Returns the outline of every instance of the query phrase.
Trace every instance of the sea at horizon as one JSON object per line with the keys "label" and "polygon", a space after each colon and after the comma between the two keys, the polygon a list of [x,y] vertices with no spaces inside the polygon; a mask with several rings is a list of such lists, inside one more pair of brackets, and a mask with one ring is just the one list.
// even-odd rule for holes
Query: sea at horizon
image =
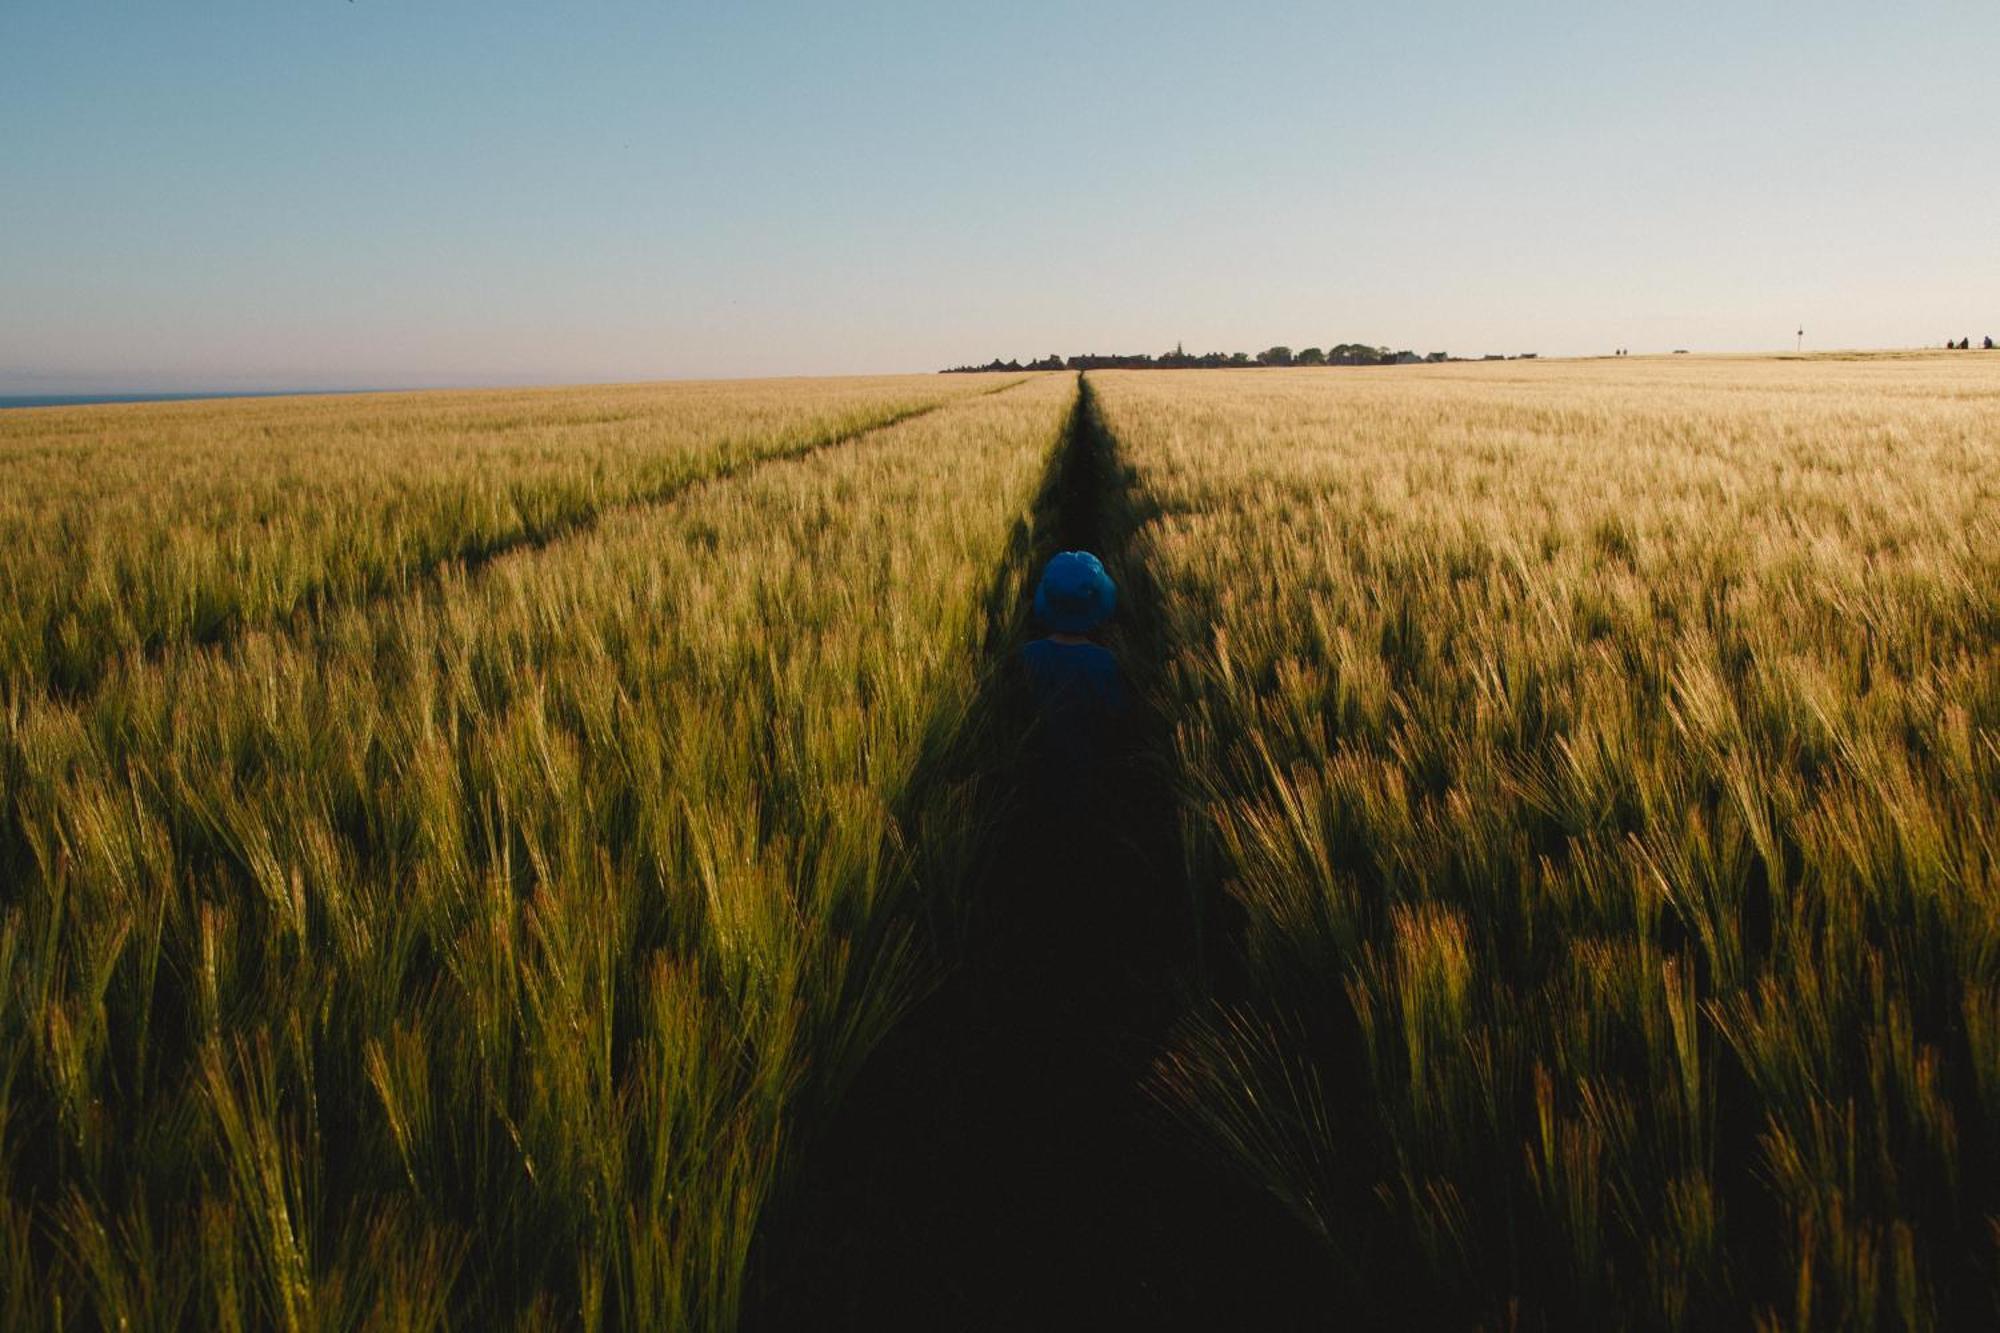
{"label": "sea at horizon", "polygon": [[214,390],[204,391],[23,394],[0,393],[0,409],[133,403],[197,401],[206,399],[259,398],[307,395],[354,394],[398,391],[391,389],[365,388],[294,388],[274,390]]}

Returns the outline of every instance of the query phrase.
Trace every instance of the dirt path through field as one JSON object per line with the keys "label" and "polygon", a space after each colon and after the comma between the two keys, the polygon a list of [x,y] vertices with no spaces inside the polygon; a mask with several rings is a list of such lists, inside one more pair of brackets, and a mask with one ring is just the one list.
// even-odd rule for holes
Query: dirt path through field
{"label": "dirt path through field", "polygon": [[[1104,803],[1080,820],[1041,807],[1024,760],[985,781],[1007,806],[993,853],[975,879],[960,954],[943,986],[913,1011],[866,1067],[827,1137],[814,1141],[801,1179],[778,1212],[755,1261],[764,1302],[752,1322],[764,1328],[1060,1329],[1302,1327],[1315,1257],[1300,1231],[1269,1202],[1203,1162],[1145,1094],[1141,1084],[1180,1007],[1178,984],[1196,964],[1196,911],[1187,898],[1166,765],[1165,720],[1141,711]],[[1101,432],[1087,390],[1041,504],[1034,540],[1039,556],[1074,548],[1097,551],[1120,580],[1122,603],[1114,644],[1143,691],[1149,626],[1145,572],[1126,561],[1131,526],[1114,446]],[[986,701],[1001,736],[1021,734],[1030,719],[1010,672],[1000,671]],[[1064,824],[1083,824],[1085,836],[1064,836]]]}

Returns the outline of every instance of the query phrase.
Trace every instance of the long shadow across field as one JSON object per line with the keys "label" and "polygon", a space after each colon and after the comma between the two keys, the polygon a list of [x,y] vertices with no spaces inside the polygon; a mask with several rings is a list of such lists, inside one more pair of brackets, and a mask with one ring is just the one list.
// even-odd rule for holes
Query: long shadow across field
{"label": "long shadow across field", "polygon": [[1142,1090],[1221,911],[1188,894],[1169,780],[1167,721],[1145,706],[1157,634],[1146,572],[1128,557],[1136,517],[1125,501],[1124,472],[1085,385],[1037,509],[1032,570],[1057,549],[1095,550],[1119,582],[1122,602],[1112,639],[1141,703],[1101,803],[1086,812],[1048,810],[1035,788],[1029,707],[1012,664],[1026,631],[1018,612],[1026,590],[1008,587],[995,597],[994,669],[973,728],[991,740],[954,780],[972,782],[996,808],[990,849],[964,889],[962,916],[934,931],[946,977],[872,1056],[827,1132],[809,1142],[799,1179],[774,1212],[756,1253],[754,1327],[923,1329],[1294,1328],[1326,1323],[1319,1259],[1303,1232],[1269,1201],[1207,1165]]}

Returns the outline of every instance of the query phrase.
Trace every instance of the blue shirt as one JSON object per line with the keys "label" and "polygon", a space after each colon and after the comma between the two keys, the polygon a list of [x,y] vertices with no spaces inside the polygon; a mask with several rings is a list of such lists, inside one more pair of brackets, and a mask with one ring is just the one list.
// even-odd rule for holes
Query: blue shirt
{"label": "blue shirt", "polygon": [[1050,757],[1080,767],[1093,767],[1102,760],[1111,738],[1112,724],[1126,706],[1125,688],[1115,656],[1095,643],[1062,643],[1043,638],[1026,644],[1021,651],[1029,685],[1037,707]]}

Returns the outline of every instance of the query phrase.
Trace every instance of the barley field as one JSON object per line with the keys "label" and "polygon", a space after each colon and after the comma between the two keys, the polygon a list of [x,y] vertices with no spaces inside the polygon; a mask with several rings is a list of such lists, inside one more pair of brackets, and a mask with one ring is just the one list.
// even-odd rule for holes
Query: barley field
{"label": "barley field", "polygon": [[[1094,1178],[1071,1158],[1049,1204],[1196,1231],[1203,1219],[1152,1208],[1164,1174],[1216,1172],[1300,1240],[1286,1327],[1944,1329],[2000,1322],[2000,357],[1674,358],[1381,368],[1090,373],[608,387],[0,412],[0,1327],[733,1329],[771,1305],[770,1219],[821,1215],[797,1204],[799,1183],[844,1141],[828,1127],[902,1095],[865,1085],[872,1060],[964,958],[991,914],[972,901],[1022,833],[1019,714],[997,688],[1026,630],[1037,563],[1059,544],[1098,546],[1124,585],[1112,634],[1146,725],[1133,727],[1147,791],[1108,804],[1107,844],[1164,846],[1163,856],[1105,856],[1120,901],[1161,903],[1148,973],[1104,913],[1082,904],[1109,988],[1057,973],[972,996],[1037,994],[1035,1008],[1133,1045],[1098,990],[1172,1016],[1134,1075],[1174,1165]],[[973,1004],[984,1045],[932,1018],[933,1062],[1005,1048],[1033,1092],[963,1099],[994,1136],[1061,1138],[1107,1095],[1087,1049],[1038,1065],[1011,1013]],[[906,1184],[881,1176],[834,1188],[827,1226],[896,1212]],[[945,1275],[962,1301],[1033,1275]],[[843,1209],[837,1188],[880,1192],[886,1207]]]}
{"label": "barley field", "polygon": [[[1019,582],[1019,532],[1075,394],[1066,376],[973,393],[916,380],[551,395],[32,413],[9,419],[9,494],[69,480],[50,505],[132,579],[208,570],[241,617],[225,639],[195,644],[178,592],[145,603],[165,643],[116,635],[142,622],[109,584],[10,583],[32,615],[100,605],[112,656],[86,692],[46,691],[33,636],[14,651],[0,742],[0,863],[6,874],[0,1002],[0,1326],[27,1327],[728,1327],[734,1325],[749,1238],[802,1117],[837,1088],[911,987],[905,904],[923,864],[902,830],[950,848],[969,815],[911,782],[928,752],[951,743],[979,681],[993,589]],[[536,521],[505,498],[535,494],[537,469],[601,507],[597,523],[469,568],[462,553]],[[303,617],[251,627],[282,609],[255,551],[282,547],[330,591]],[[347,517],[365,492],[385,507],[381,529],[347,530],[285,479],[323,452]],[[156,421],[169,466],[96,473],[70,456],[146,452]],[[411,493],[465,523],[399,528],[397,497]],[[699,476],[751,455],[778,460],[705,482]],[[386,596],[356,602],[380,570],[397,570]],[[670,502],[602,506],[666,484]],[[417,551],[452,554],[413,580]],[[162,568],[142,557],[163,547],[191,554]]]}
{"label": "barley field", "polygon": [[1146,561],[1167,605],[1168,692],[1193,882],[1222,886],[1240,910],[1239,940],[1157,1077],[1162,1097],[1318,1234],[1357,1308],[1433,1326],[1900,1328],[1992,1326],[2000,1299],[2000,361],[1673,361],[1428,369],[1398,374],[1095,375],[1105,423],[1132,467]]}
{"label": "barley field", "polygon": [[399,590],[445,562],[476,561],[584,526],[615,505],[659,500],[691,482],[888,423],[986,385],[895,379],[761,381],[754,390],[721,382],[586,390],[406,394],[70,408],[0,414],[0,584],[13,590],[0,609],[0,690],[39,686],[73,693],[88,690],[123,657],[222,638],[329,606]]}

